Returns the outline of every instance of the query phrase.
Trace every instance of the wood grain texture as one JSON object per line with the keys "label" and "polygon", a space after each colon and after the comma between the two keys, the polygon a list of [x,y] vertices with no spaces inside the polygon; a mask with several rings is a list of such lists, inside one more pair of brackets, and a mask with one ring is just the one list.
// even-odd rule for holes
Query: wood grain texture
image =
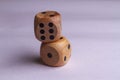
{"label": "wood grain texture", "polygon": [[65,37],[61,37],[59,40],[51,43],[42,43],[40,51],[40,56],[43,62],[48,65],[51,66],[62,66],[66,64],[69,60],[71,55],[71,47],[70,43]]}
{"label": "wood grain texture", "polygon": [[34,24],[34,31],[36,38],[40,41],[44,42],[44,43],[57,41],[61,36],[61,29],[62,31],[61,24],[61,17],[59,13],[55,11],[47,11],[43,12],[39,12],[39,13],[35,15]]}

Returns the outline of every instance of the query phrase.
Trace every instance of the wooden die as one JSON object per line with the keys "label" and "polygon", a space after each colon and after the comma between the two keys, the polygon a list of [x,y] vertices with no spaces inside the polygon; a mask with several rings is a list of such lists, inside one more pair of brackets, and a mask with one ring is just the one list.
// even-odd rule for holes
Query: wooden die
{"label": "wooden die", "polygon": [[61,17],[59,13],[55,11],[44,11],[46,12],[41,12],[35,15],[34,24],[34,30],[36,38],[40,41],[45,42],[43,43],[49,42],[53,42],[59,40],[59,39],[61,36]]}
{"label": "wooden die", "polygon": [[59,40],[51,43],[42,43],[40,52],[40,56],[43,62],[48,65],[51,66],[61,66],[65,65],[68,61],[71,55],[71,47],[69,42],[65,37],[61,37]]}

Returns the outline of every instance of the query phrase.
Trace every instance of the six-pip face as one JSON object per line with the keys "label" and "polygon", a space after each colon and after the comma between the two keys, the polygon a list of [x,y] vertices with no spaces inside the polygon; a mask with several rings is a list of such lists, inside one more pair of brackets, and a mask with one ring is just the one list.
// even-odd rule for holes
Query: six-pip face
{"label": "six-pip face", "polygon": [[51,12],[47,11],[49,12],[43,12],[39,13],[35,16],[34,29],[35,35],[38,40],[44,42],[50,42],[57,41],[61,36],[61,28],[60,17],[59,19],[60,15],[56,14],[53,14],[55,15],[52,14],[56,12]]}

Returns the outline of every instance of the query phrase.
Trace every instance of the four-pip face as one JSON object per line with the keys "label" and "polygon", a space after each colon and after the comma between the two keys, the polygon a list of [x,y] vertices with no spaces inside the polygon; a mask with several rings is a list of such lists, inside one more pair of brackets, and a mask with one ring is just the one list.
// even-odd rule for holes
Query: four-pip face
{"label": "four-pip face", "polygon": [[55,11],[45,11],[47,12],[43,12],[36,14],[34,24],[34,30],[36,38],[40,41],[45,42],[43,43],[48,42],[53,42],[59,40],[59,39],[61,36],[61,18],[59,13]]}

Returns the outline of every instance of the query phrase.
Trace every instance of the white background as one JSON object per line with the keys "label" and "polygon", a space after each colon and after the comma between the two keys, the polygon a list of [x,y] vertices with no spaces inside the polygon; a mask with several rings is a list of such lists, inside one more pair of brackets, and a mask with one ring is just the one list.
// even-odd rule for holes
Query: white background
{"label": "white background", "polygon": [[[0,80],[120,80],[120,1],[118,0],[58,0],[4,0],[0,0]],[[55,10],[61,13],[62,17],[62,26],[63,32],[62,30],[63,35],[67,37],[71,43],[72,47],[72,55],[70,60],[67,65],[66,65],[62,67],[49,67],[39,63],[39,51],[40,45],[41,43],[36,39],[35,39],[33,26],[35,14],[41,11],[45,11],[46,10]]]}

